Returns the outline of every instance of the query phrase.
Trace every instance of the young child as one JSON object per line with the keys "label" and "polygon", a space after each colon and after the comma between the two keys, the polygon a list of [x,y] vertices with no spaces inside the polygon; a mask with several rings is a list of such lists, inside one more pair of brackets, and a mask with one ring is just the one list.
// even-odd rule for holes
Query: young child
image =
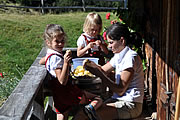
{"label": "young child", "polygon": [[[63,29],[60,25],[54,24],[48,24],[46,28],[43,37],[48,48],[47,51],[46,56],[42,58],[39,62],[40,64],[44,64],[45,63],[46,68],[51,79],[49,80],[48,85],[50,85],[50,89],[51,89],[53,94],[54,106],[56,110],[57,114],[57,120],[64,120],[68,118],[68,113],[71,109],[73,106],[81,104],[89,104],[84,107],[84,109],[85,113],[86,113],[90,120],[91,119],[96,119],[95,112],[95,111],[102,103],[102,101],[99,96],[93,94],[86,91],[82,91],[76,86],[71,83],[69,76],[69,71],[70,61],[72,57],[71,55],[71,51],[66,51],[65,55],[63,57],[62,52],[66,38],[67,38],[65,33]],[[91,100],[91,103],[89,103],[89,100]]]}
{"label": "young child", "polygon": [[102,20],[99,14],[95,13],[89,13],[86,18],[84,23],[83,30],[84,34],[83,32],[79,38],[78,37],[77,44],[78,48],[77,49],[77,56],[80,57],[94,57],[99,58],[99,63],[100,65],[104,65],[105,63],[104,55],[102,54],[108,54],[108,50],[107,45],[104,40],[102,36],[100,34],[102,27]]}

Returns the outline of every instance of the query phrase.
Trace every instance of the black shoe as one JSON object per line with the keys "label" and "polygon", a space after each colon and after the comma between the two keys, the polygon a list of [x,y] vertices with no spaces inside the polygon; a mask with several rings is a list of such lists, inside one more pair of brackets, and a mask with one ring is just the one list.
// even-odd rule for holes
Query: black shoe
{"label": "black shoe", "polygon": [[94,109],[93,111],[89,106],[90,105],[86,105],[83,110],[84,110],[84,113],[88,116],[89,120],[98,120],[97,116]]}

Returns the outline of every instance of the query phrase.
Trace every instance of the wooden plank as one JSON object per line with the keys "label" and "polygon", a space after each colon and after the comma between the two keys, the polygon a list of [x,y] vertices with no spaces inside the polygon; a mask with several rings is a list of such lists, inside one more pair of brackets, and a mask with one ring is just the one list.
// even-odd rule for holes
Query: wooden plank
{"label": "wooden plank", "polygon": [[41,86],[40,90],[39,90],[37,95],[35,96],[37,96],[33,102],[33,114],[31,115],[33,115],[40,120],[44,120],[44,98],[45,100],[43,92],[43,86]]}
{"label": "wooden plank", "polygon": [[123,2],[128,0],[93,0],[96,1],[104,1],[117,2]]}
{"label": "wooden plank", "polygon": [[[85,6],[87,7],[77,6],[58,6],[56,7],[43,7],[43,9],[85,9],[83,8],[88,9],[103,9],[112,10],[116,10],[119,8],[117,7],[91,7]],[[42,9],[42,7],[38,7],[28,6],[11,6],[5,5],[7,6],[1,5],[0,4],[0,8],[8,7],[17,8],[22,8],[37,9]],[[120,7],[120,9],[127,9],[129,8]]]}
{"label": "wooden plank", "polygon": [[53,97],[48,97],[48,102],[47,100],[46,106],[44,112],[45,114],[44,119],[47,120],[55,120],[56,118],[56,113],[53,108],[54,108],[53,105]]}
{"label": "wooden plank", "polygon": [[[119,7],[87,7],[88,5],[87,6],[84,0],[82,0],[83,5],[81,6],[55,6],[51,7],[47,6],[49,7],[44,6],[44,4],[43,0],[41,0],[42,7],[26,6],[21,6],[5,5],[0,5],[0,8],[8,7],[12,8],[10,7],[15,8],[22,8],[37,9],[41,9],[42,11],[42,13],[44,13],[44,9],[83,9],[84,12],[86,9],[97,9],[101,10],[99,9],[113,10],[117,10],[118,8]],[[128,9],[127,6],[127,0],[93,0],[96,1],[103,1],[108,2],[106,1],[113,2],[124,2],[124,7],[119,8],[121,9]]]}
{"label": "wooden plank", "polygon": [[0,119],[5,120],[26,120],[28,117],[32,108],[32,104],[39,90],[42,85],[44,79],[46,75],[46,69],[42,66],[37,63],[37,59],[31,66],[23,77],[22,79],[11,94],[7,100],[0,109]]}
{"label": "wooden plank", "polygon": [[[87,6],[84,8],[89,9],[98,9],[101,10],[99,9],[110,10],[117,10],[119,8],[117,7],[89,7]],[[128,8],[120,7],[120,9],[124,9],[128,10]]]}
{"label": "wooden plank", "polygon": [[159,90],[161,94],[160,95],[160,99],[162,102],[162,103],[166,105],[168,101],[167,101],[169,97],[166,93],[166,89],[164,85],[165,84],[160,84],[160,90]]}
{"label": "wooden plank", "polygon": [[177,90],[178,92],[177,93],[176,106],[175,116],[175,120],[179,120],[180,114],[180,78],[179,76],[179,81]]}
{"label": "wooden plank", "polygon": [[40,104],[35,101],[33,103],[33,115],[34,115],[40,120],[44,120],[44,107],[40,105]]}
{"label": "wooden plank", "polygon": [[[83,9],[83,7],[81,6],[59,6],[55,7],[43,7],[43,9]],[[42,7],[38,7],[28,6],[19,6],[5,5],[0,5],[0,8],[8,7],[13,8],[23,8],[36,9],[42,9]]]}

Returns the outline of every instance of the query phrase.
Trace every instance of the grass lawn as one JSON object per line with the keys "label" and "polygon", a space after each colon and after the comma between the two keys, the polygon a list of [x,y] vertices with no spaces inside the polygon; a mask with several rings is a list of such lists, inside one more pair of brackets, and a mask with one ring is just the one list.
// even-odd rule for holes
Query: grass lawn
{"label": "grass lawn", "polygon": [[[47,24],[60,24],[64,29],[68,36],[68,40],[66,46],[67,47],[76,47],[76,41],[82,32],[82,28],[84,21],[85,18],[88,13],[84,12],[76,12],[72,13],[67,13],[56,15],[49,14],[45,15],[29,15],[7,14],[0,14],[0,71],[3,75],[3,77],[0,76],[0,106],[2,103],[9,95],[21,79],[22,77],[31,65],[39,53],[43,45],[43,41],[42,36],[44,30]],[[111,15],[110,20],[106,20],[106,12],[97,12],[101,15],[103,22],[103,26],[109,26],[111,20],[116,19],[116,17],[112,12]]]}

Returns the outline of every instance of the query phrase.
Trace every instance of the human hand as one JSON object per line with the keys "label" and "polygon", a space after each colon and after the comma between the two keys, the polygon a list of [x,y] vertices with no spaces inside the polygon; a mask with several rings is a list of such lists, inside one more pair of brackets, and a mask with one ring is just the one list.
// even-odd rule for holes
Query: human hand
{"label": "human hand", "polygon": [[95,47],[93,46],[97,44],[94,42],[90,42],[87,46],[89,49]]}
{"label": "human hand", "polygon": [[72,54],[71,50],[67,50],[64,56],[64,63],[69,63],[72,58]]}
{"label": "human hand", "polygon": [[99,40],[96,40],[95,43],[97,46],[101,46],[102,44],[103,43]]}
{"label": "human hand", "polygon": [[83,61],[83,67],[87,70],[91,72],[93,74],[97,76],[100,76],[101,72],[102,73],[100,65],[99,65],[94,62],[87,59]]}

